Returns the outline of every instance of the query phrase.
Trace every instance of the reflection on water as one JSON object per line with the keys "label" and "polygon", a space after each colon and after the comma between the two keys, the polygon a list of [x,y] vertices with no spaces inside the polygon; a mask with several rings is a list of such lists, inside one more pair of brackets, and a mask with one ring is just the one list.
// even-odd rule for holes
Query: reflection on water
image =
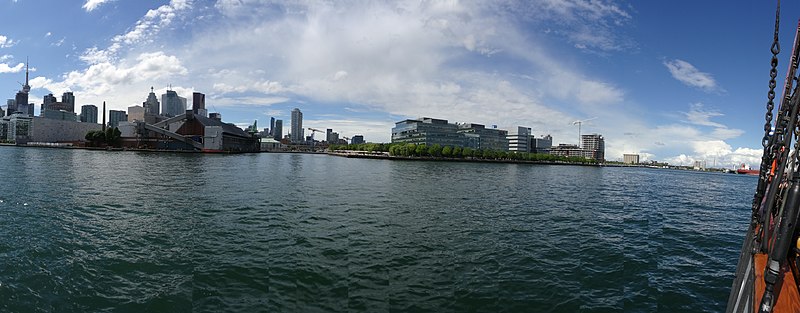
{"label": "reflection on water", "polygon": [[0,311],[81,312],[85,311],[256,312],[310,311],[419,312],[460,312],[687,311],[722,310],[747,219],[747,204],[756,181],[753,177],[650,169],[368,160],[297,154],[210,155],[116,152],[0,147],[0,168],[5,183],[0,188]]}

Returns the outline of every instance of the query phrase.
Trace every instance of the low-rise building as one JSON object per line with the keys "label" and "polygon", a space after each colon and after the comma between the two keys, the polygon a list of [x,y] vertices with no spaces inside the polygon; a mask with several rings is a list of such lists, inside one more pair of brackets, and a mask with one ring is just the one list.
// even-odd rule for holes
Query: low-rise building
{"label": "low-rise building", "polygon": [[548,135],[545,135],[539,138],[531,136],[530,141],[530,152],[538,154],[549,154],[552,146],[552,136]]}
{"label": "low-rise building", "polygon": [[442,119],[436,119],[424,117],[420,119],[410,119],[398,122],[392,130],[392,143],[405,143],[424,144],[429,146],[437,144],[441,146],[462,147],[467,146],[466,136],[462,133],[458,133],[458,126]]}
{"label": "low-rise building", "polygon": [[530,152],[529,142],[531,135],[531,129],[526,127],[519,126],[509,131],[507,136],[508,142],[508,151],[517,152]]}
{"label": "low-rise building", "polygon": [[475,149],[500,150],[505,151],[508,147],[507,131],[494,128],[486,128],[485,125],[470,123],[465,123],[463,124],[458,124],[458,133],[464,134],[466,142],[466,146]]}
{"label": "low-rise building", "polygon": [[628,164],[639,164],[640,162],[640,156],[637,154],[623,154],[623,163]]}

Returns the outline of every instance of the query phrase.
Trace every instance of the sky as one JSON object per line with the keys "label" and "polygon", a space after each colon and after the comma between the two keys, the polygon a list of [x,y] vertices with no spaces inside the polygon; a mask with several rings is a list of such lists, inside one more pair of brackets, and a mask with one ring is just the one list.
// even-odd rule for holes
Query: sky
{"label": "sky", "polygon": [[[757,168],[760,160],[775,15],[774,1],[624,1],[602,0],[395,1],[141,0],[0,0],[0,98],[12,99],[25,78],[25,60],[29,58],[31,95],[37,111],[44,95],[73,91],[77,105],[107,103],[107,109],[124,110],[145,101],[152,86],[159,97],[169,86],[191,102],[191,92],[205,92],[207,110],[221,113],[223,120],[243,127],[257,121],[259,128],[268,127],[270,117],[284,120],[284,134],[289,128],[291,110],[298,107],[304,114],[303,126],[337,131],[341,136],[363,135],[369,142],[390,142],[393,123],[410,118],[429,117],[509,128],[520,126],[530,127],[535,136],[551,134],[555,143],[578,143],[577,121],[583,121],[580,132],[604,135],[608,160],[621,160],[624,153],[639,153],[642,159],[688,165],[699,159],[709,166],[733,168],[742,162]],[[800,3],[784,1],[780,18],[779,98],[800,11]]]}

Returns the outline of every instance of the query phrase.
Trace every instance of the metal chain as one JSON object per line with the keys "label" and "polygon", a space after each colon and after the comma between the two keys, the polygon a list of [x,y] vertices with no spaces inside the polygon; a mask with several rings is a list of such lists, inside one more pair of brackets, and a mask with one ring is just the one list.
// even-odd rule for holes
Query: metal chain
{"label": "metal chain", "polygon": [[[780,52],[779,35],[780,13],[780,0],[777,0],[776,16],[774,30],[774,38],[773,43],[770,49],[772,53],[768,97],[766,108],[764,131],[764,135],[762,139],[763,152],[759,175],[760,183],[753,202],[752,208],[755,213],[763,195],[763,188],[767,182],[770,164],[778,152],[773,145],[770,144],[770,133],[773,117],[776,82],[778,61],[778,55]],[[772,138],[774,144],[780,132],[779,127],[780,113],[775,123],[775,132]]]}

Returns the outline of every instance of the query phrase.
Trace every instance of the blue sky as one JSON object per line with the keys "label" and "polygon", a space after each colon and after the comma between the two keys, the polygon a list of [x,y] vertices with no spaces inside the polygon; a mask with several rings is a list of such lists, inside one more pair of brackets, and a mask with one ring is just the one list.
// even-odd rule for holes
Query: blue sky
{"label": "blue sky", "polygon": [[[152,85],[160,96],[169,85],[191,102],[191,91],[207,93],[207,109],[221,113],[225,121],[243,125],[257,121],[266,128],[272,115],[285,121],[288,130],[289,112],[296,106],[304,112],[304,127],[331,128],[345,136],[363,134],[368,141],[388,142],[394,121],[425,116],[511,128],[517,125],[531,127],[535,135],[552,134],[556,143],[576,143],[578,135],[574,120],[593,119],[582,126],[582,132],[605,135],[608,159],[620,159],[623,153],[639,153],[647,159],[690,165],[695,159],[730,167],[741,162],[756,166],[760,157],[775,6],[774,2],[554,0],[504,1],[306,1],[212,0],[132,1],[110,0],[67,1],[0,0],[0,92],[12,99],[24,76],[23,62],[30,57],[32,101],[38,105],[46,93],[75,92],[77,105],[107,103],[109,109],[124,109],[143,103]],[[783,1],[779,79],[784,76],[800,8],[796,2]]]}

